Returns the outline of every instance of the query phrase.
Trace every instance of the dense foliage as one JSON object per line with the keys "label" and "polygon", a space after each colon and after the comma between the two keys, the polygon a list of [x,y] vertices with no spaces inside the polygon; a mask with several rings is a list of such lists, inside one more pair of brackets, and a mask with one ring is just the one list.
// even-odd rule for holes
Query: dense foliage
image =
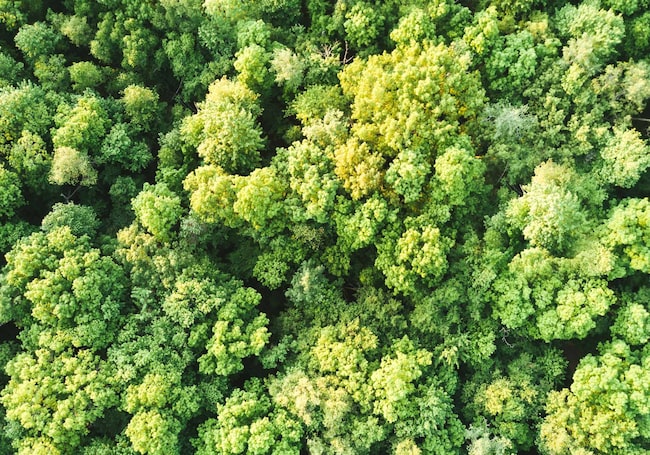
{"label": "dense foliage", "polygon": [[448,0],[67,0],[60,2],[0,0],[0,414],[0,454],[45,455],[301,454],[634,455],[650,451],[650,0],[482,0],[477,2]]}

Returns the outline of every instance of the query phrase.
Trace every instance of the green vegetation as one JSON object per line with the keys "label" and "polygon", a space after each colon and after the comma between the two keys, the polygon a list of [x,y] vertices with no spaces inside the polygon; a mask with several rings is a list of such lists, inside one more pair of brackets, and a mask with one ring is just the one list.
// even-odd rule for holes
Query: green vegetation
{"label": "green vegetation", "polygon": [[414,0],[67,0],[60,2],[0,0],[0,455],[348,454],[445,455],[637,455],[650,451],[650,0],[500,0],[496,1]]}

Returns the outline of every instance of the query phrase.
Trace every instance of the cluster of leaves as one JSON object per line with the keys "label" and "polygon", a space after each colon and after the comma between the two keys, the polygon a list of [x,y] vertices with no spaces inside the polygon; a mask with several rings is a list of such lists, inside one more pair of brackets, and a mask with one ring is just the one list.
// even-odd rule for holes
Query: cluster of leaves
{"label": "cluster of leaves", "polygon": [[59,4],[5,0],[0,9],[0,454],[379,454],[558,455],[635,454],[650,451],[650,119],[650,4],[649,0],[503,0],[472,3],[449,0],[161,0],[68,0]]}

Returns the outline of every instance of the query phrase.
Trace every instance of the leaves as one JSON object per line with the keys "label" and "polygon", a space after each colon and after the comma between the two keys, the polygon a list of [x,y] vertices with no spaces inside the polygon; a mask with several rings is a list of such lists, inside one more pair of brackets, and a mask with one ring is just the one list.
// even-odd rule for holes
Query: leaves
{"label": "leaves", "polygon": [[539,451],[549,454],[642,453],[649,443],[647,374],[649,241],[647,104],[650,99],[647,0],[556,1],[502,0],[487,2],[339,0],[259,0],[68,1],[57,4],[0,0],[0,138],[0,302],[0,389],[0,452],[26,454],[377,454],[507,454]]}

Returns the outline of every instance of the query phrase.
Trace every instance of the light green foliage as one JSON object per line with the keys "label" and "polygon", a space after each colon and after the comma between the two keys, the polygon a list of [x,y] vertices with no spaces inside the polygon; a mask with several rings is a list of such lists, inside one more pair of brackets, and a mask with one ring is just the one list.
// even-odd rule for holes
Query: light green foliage
{"label": "light green foliage", "polygon": [[61,146],[55,150],[49,176],[49,182],[58,185],[72,185],[93,186],[97,181],[97,171],[92,165],[89,156],[85,153],[71,147],[65,146]]}
{"label": "light green foliage", "polygon": [[414,446],[413,441],[418,441],[417,446],[426,453],[444,454],[458,450],[463,438],[462,426],[452,413],[450,399],[446,392],[436,384],[435,376],[427,369],[431,362],[431,354],[425,350],[416,348],[407,337],[395,342],[386,355],[380,357],[377,348],[378,338],[356,320],[334,326],[326,326],[313,334],[317,337],[308,357],[305,371],[293,370],[269,384],[269,390],[276,403],[289,410],[301,420],[311,435],[307,442],[308,449],[317,453],[375,453],[385,443],[396,446]]}
{"label": "light green foliage", "polygon": [[29,333],[22,341],[32,348],[55,346],[62,342],[80,348],[85,347],[104,348],[114,340],[116,327],[125,295],[125,279],[123,270],[110,258],[102,255],[99,250],[92,248],[87,237],[76,237],[68,226],[62,226],[45,233],[35,233],[18,244],[7,256],[6,277],[2,289],[4,296],[11,296],[13,303],[8,314],[2,314],[2,321],[13,320],[17,326]]}
{"label": "light green foliage", "polygon": [[43,89],[51,92],[58,91],[68,91],[70,86],[70,81],[69,72],[66,66],[67,62],[64,54],[54,54],[38,60],[34,65],[34,75]]}
{"label": "light green foliage", "polygon": [[390,38],[399,45],[407,45],[410,41],[421,42],[425,40],[434,41],[436,37],[436,25],[431,16],[424,9],[416,7],[400,19],[398,26],[390,32]]}
{"label": "light green foliage", "polygon": [[203,221],[213,223],[219,221],[228,226],[239,226],[241,222],[233,210],[236,194],[233,177],[224,174],[222,170],[213,166],[202,166],[197,169],[188,175],[184,182],[184,189],[190,192],[190,204],[191,208]]}
{"label": "light green foliage", "polygon": [[46,148],[45,142],[39,135],[34,134],[27,130],[23,130],[21,136],[12,144],[11,148],[6,157],[8,164],[21,176],[22,184],[32,189],[37,190],[41,189],[48,184],[43,181],[43,175],[47,174],[51,158]]}
{"label": "light green foliage", "polygon": [[36,23],[23,25],[15,36],[15,41],[16,45],[22,52],[29,62],[34,63],[40,57],[44,57],[53,54],[58,44],[62,37],[58,32],[44,22],[37,22]]}
{"label": "light green foliage", "polygon": [[[548,341],[555,339],[583,338],[596,327],[597,318],[606,314],[608,310],[616,301],[616,297],[603,278],[612,270],[614,258],[606,249],[597,245],[583,252],[583,254],[573,259],[554,258],[545,250],[537,248],[526,249],[513,258],[508,267],[508,272],[501,274],[494,284],[496,309],[496,313],[506,326],[512,329],[522,329],[535,338],[540,338]],[[598,263],[593,261],[593,257],[599,257]]]}
{"label": "light green foliage", "polygon": [[496,437],[492,438],[488,429],[485,425],[479,426],[470,425],[466,432],[466,437],[469,441],[469,445],[467,449],[469,455],[514,455],[512,442],[506,438],[500,437]]}
{"label": "light green foliage", "polygon": [[180,198],[167,188],[165,184],[160,183],[153,186],[145,183],[141,192],[132,200],[132,206],[138,220],[146,229],[158,239],[163,242],[171,240],[174,236],[172,230],[179,221],[183,211]]}
{"label": "light green foliage", "polygon": [[336,111],[344,111],[346,107],[346,102],[338,85],[331,86],[319,85],[315,85],[310,87],[298,94],[292,102],[290,111],[305,127],[324,118],[329,112]]}
{"label": "light green foliage", "polygon": [[128,70],[136,69],[145,71],[151,68],[151,56],[159,44],[159,40],[155,33],[139,21],[132,18],[128,18],[121,24],[124,28],[124,35],[122,39],[123,46],[122,51],[122,59],[121,63],[122,67]]}
{"label": "light green foliage", "polygon": [[628,199],[621,201],[612,211],[606,225],[607,233],[605,238],[607,243],[617,254],[619,264],[622,268],[618,273],[625,274],[635,270],[650,274],[650,250],[649,245],[650,227],[650,201],[645,197],[644,199]]}
{"label": "light green foliage", "polygon": [[0,12],[0,20],[9,30],[14,31],[20,27],[26,20],[26,16],[25,11],[22,10],[20,1],[10,0],[3,0],[0,4],[1,7]]}
{"label": "light green foliage", "polygon": [[561,37],[568,37],[567,45],[563,49],[563,60],[568,66],[567,71],[563,77],[562,86],[567,93],[574,94],[587,79],[595,74],[615,51],[615,46],[621,42],[625,32],[623,19],[610,10],[606,11],[599,7],[598,0],[583,2],[580,6],[567,5],[556,13],[555,23]]}
{"label": "light green foliage", "polygon": [[648,6],[647,0],[603,0],[603,6],[611,8],[616,12],[620,12],[626,15],[631,15],[637,12],[641,9]]}
{"label": "light green foliage", "polygon": [[266,454],[365,455],[384,454],[551,455],[642,454],[650,441],[648,350],[650,315],[647,275],[650,271],[648,108],[650,97],[650,17],[648,0],[479,0],[335,0],[69,0],[62,2],[0,0],[0,331],[0,422],[0,455]]}
{"label": "light green foliage", "polygon": [[627,454],[643,452],[645,443],[650,436],[650,402],[650,386],[648,371],[648,349],[633,349],[621,340],[614,340],[600,347],[598,356],[588,355],[580,363],[576,371],[570,388],[552,392],[549,396],[546,408],[547,414],[542,424],[540,431],[543,446],[548,453],[554,455],[576,453],[578,449],[585,453],[600,453]]}
{"label": "light green foliage", "polygon": [[414,292],[417,285],[421,282],[431,285],[437,282],[445,274],[447,267],[447,252],[454,242],[440,234],[440,229],[432,225],[420,224],[414,219],[409,219],[404,222],[407,226],[412,223],[414,227],[408,227],[402,231],[393,231],[387,234],[377,245],[378,253],[375,266],[384,274],[387,286],[399,292],[410,294]]}
{"label": "light green foliage", "polygon": [[589,229],[588,216],[584,200],[585,196],[576,192],[581,188],[575,184],[579,177],[571,168],[549,161],[538,166],[530,184],[522,187],[523,196],[512,200],[509,205],[506,214],[512,224],[522,230],[524,238],[530,242],[531,246],[545,248],[553,252],[560,253],[569,251],[575,247],[575,242]]}
{"label": "light green foliage", "polygon": [[377,418],[371,415],[372,390],[369,383],[370,365],[369,358],[376,352],[377,338],[366,327],[360,327],[358,321],[321,328],[316,332],[309,348],[311,360],[307,365],[310,373],[298,370],[291,371],[270,384],[269,389],[274,402],[300,419],[309,434],[307,446],[311,452],[348,454],[357,453],[372,453],[372,446],[385,437],[385,431]]}
{"label": "light green foliage", "polygon": [[161,455],[166,454],[180,454],[177,438],[175,434],[180,430],[180,426],[177,421],[156,410],[138,412],[130,421],[125,431],[131,442],[134,449],[141,454]]}
{"label": "light green foliage", "polygon": [[197,147],[198,154],[206,163],[220,166],[228,173],[245,173],[251,171],[259,162],[259,152],[264,144],[261,131],[256,121],[256,117],[260,114],[260,109],[256,102],[257,95],[241,83],[230,81],[226,79],[220,79],[212,84],[204,102],[200,103],[198,113],[186,118],[181,129],[184,139]]}
{"label": "light green foliage", "polygon": [[0,89],[0,144],[5,144],[17,140],[25,131],[42,136],[46,133],[52,124],[52,108],[43,89],[30,83],[21,83],[17,88],[7,87]]}
{"label": "light green foliage", "polygon": [[406,46],[400,46],[391,53],[373,56],[365,60],[358,59],[346,67],[340,76],[342,88],[345,94],[353,99],[352,112],[353,123],[352,131],[361,141],[366,142],[383,154],[394,156],[401,150],[411,149],[426,154],[434,153],[437,148],[451,145],[451,139],[460,133],[460,122],[472,122],[483,103],[484,94],[476,74],[469,69],[472,57],[458,46],[434,45],[428,42],[421,45],[413,43]]}
{"label": "light green foliage", "polygon": [[603,179],[607,182],[621,187],[628,188],[632,187],[638,180],[641,175],[650,165],[650,148],[640,135],[636,130],[627,130],[615,129],[614,134],[606,146],[602,149],[600,153],[604,163],[602,171]]}
{"label": "light green foliage", "polygon": [[253,276],[270,289],[277,289],[289,279],[288,273],[292,267],[305,259],[305,248],[301,244],[296,237],[283,236],[279,236],[269,242],[265,252],[261,253],[256,259],[253,271]]}
{"label": "light green foliage", "polygon": [[252,355],[258,355],[269,339],[269,334],[267,329],[268,319],[263,313],[255,315],[252,311],[259,303],[260,295],[253,290],[242,288],[230,295],[217,311],[218,321],[212,326],[212,335],[206,346],[207,353],[199,358],[199,367],[201,372],[208,374],[229,375],[239,371],[243,368],[242,359]]}
{"label": "light green foliage", "polygon": [[377,398],[373,407],[374,413],[381,415],[388,423],[395,423],[400,417],[405,418],[410,412],[405,413],[401,406],[408,402],[407,397],[415,391],[414,383],[423,373],[422,368],[431,364],[431,354],[425,350],[416,350],[408,338],[398,341],[395,350],[395,357],[383,357],[379,368],[373,372],[370,378],[372,387]]}
{"label": "light green foliage", "polygon": [[270,63],[272,69],[275,74],[275,82],[283,86],[287,91],[295,91],[302,82],[306,64],[306,62],[288,48],[278,48],[274,50],[272,59]]}
{"label": "light green foliage", "polygon": [[[618,312],[615,322],[611,327],[612,334],[618,336],[631,346],[644,345],[650,340],[650,314],[647,308],[647,304],[639,303],[632,301],[626,303]],[[647,298],[647,292],[643,293],[639,293],[638,299],[643,301],[644,297]]]}
{"label": "light green foliage", "polygon": [[248,223],[254,231],[258,231],[262,235],[279,230],[284,227],[286,221],[283,217],[283,201],[286,194],[286,182],[281,181],[275,170],[271,167],[255,169],[248,177],[240,177],[235,180],[235,185],[237,189],[236,198],[233,204],[232,208],[236,215]]}
{"label": "light green foliage", "polygon": [[109,120],[108,115],[99,98],[93,95],[87,94],[77,99],[75,103],[71,108],[65,105],[61,105],[59,114],[56,118],[57,128],[53,133],[52,140],[55,149],[68,148],[76,149],[84,153],[90,153],[97,148],[109,125]]}
{"label": "light green foliage", "polygon": [[430,163],[428,163],[425,155],[416,151],[407,149],[400,152],[390,165],[385,176],[386,181],[393,189],[398,194],[403,197],[404,203],[408,204],[416,201],[420,198],[425,181],[431,171]]}
{"label": "light green foliage", "polygon": [[123,245],[118,252],[130,265],[133,284],[132,299],[137,308],[137,317],[130,318],[120,332],[120,339],[109,349],[109,359],[116,364],[118,378],[127,384],[123,398],[123,408],[132,415],[126,431],[134,449],[141,453],[181,453],[189,447],[187,427],[189,421],[199,415],[209,416],[230,389],[226,378],[241,371],[245,357],[257,355],[268,341],[267,317],[256,309],[260,296],[253,290],[221,273],[204,254],[171,248],[169,244],[160,245],[151,235],[140,233],[135,225],[118,235]]}
{"label": "light green foliage", "polygon": [[497,93],[507,95],[509,99],[516,98],[528,85],[528,81],[535,76],[538,64],[538,51],[535,47],[540,46],[536,41],[533,34],[526,29],[517,33],[509,34],[502,39],[486,63],[486,74],[488,78],[490,89]]}
{"label": "light green foliage", "polygon": [[208,14],[216,16],[224,15],[234,22],[245,18],[247,7],[249,2],[242,2],[235,0],[204,0],[203,6]]}
{"label": "light green foliage", "polygon": [[485,55],[498,41],[500,33],[498,19],[499,14],[497,8],[491,5],[485,9],[481,10],[474,16],[473,24],[467,28],[463,36],[463,39],[475,53],[481,56]]}
{"label": "light green foliage", "polygon": [[[0,251],[3,255],[10,250],[17,242],[21,238],[29,235],[37,229],[36,227],[24,221],[20,221],[16,222],[5,222],[0,224]],[[0,307],[5,305],[9,302],[0,302]],[[5,310],[4,308],[0,309],[0,313]]]}
{"label": "light green foliage", "polygon": [[86,61],[82,62],[77,62],[71,65],[68,69],[74,90],[79,93],[83,93],[87,89],[92,88],[96,88],[105,81],[105,76],[99,68],[91,62]]}
{"label": "light green foliage", "polygon": [[244,389],[236,389],[217,410],[217,418],[208,420],[199,427],[199,437],[194,443],[197,448],[196,455],[206,455],[214,453],[231,454],[253,454],[296,455],[300,453],[300,441],[303,434],[303,429],[293,416],[281,409],[274,411],[272,403],[259,380],[254,380],[247,383]]}
{"label": "light green foliage", "polygon": [[126,391],[126,402],[125,409],[133,415],[124,432],[129,438],[133,447],[138,453],[147,454],[176,454],[181,452],[178,443],[178,434],[182,429],[182,423],[195,414],[198,409],[197,395],[194,387],[188,388],[182,386],[180,373],[177,371],[164,374],[158,373],[150,373],[145,376],[141,384],[129,386]]}
{"label": "light green foliage", "polygon": [[[327,152],[306,141],[298,143],[294,143],[286,152],[286,164],[289,175],[289,186],[300,198],[305,211],[305,218],[310,219],[323,223],[328,220],[333,209],[335,196],[340,185],[334,174],[334,166],[332,160],[327,158]],[[294,219],[300,219],[295,214]]]}
{"label": "light green foliage", "polygon": [[452,206],[471,206],[475,200],[480,199],[485,189],[484,177],[485,171],[485,166],[479,158],[473,155],[471,151],[464,147],[452,146],[436,158],[434,167],[435,171],[434,181],[431,185],[433,190],[442,193],[445,202]]}
{"label": "light green foliage", "polygon": [[361,204],[339,205],[339,211],[334,215],[339,239],[352,251],[365,247],[374,243],[382,227],[388,222],[395,221],[395,212],[388,207],[388,203],[383,199],[376,195],[369,198]]}
{"label": "light green foliage", "polygon": [[238,73],[237,80],[250,89],[258,93],[264,93],[268,90],[273,79],[269,67],[272,54],[268,52],[261,46],[257,44],[251,44],[238,51],[236,55],[236,59],[233,64]]}
{"label": "light green foliage", "polygon": [[67,16],[63,21],[60,29],[61,33],[75,45],[80,46],[88,45],[92,37],[92,33],[93,31],[88,23],[87,16],[73,15],[71,16]]}
{"label": "light green foliage", "polygon": [[18,454],[25,455],[35,453],[71,453],[77,450],[92,423],[102,416],[105,409],[116,404],[115,384],[107,364],[87,349],[80,349],[73,353],[67,350],[60,351],[43,348],[31,353],[20,353],[7,364],[7,372],[11,378],[8,385],[2,392],[0,400],[7,411],[7,419],[21,425],[24,430],[23,436],[14,442]]}
{"label": "light green foliage", "polygon": [[474,376],[480,381],[486,381],[479,384],[468,382],[465,386],[464,393],[472,397],[466,409],[474,413],[472,427],[468,432],[478,432],[484,424],[488,425],[490,433],[495,434],[495,439],[490,439],[485,427],[482,435],[476,434],[472,436],[475,454],[494,453],[487,449],[495,451],[499,444],[503,444],[503,449],[529,450],[534,444],[536,436],[536,428],[540,422],[547,393],[560,383],[565,366],[561,353],[557,350],[545,346],[533,354],[525,353],[510,359],[505,372],[499,370],[489,371],[487,380],[481,373]]}
{"label": "light green foliage", "polygon": [[0,163],[0,217],[10,217],[14,215],[16,209],[24,204],[24,199],[22,195],[20,181],[17,175],[13,172],[7,169]]}
{"label": "light green foliage", "polygon": [[381,11],[374,6],[364,1],[354,2],[352,7],[345,13],[345,19],[343,25],[347,39],[354,48],[359,49],[364,48],[374,43],[378,38],[383,27],[385,18],[381,15]]}
{"label": "light green foliage", "polygon": [[8,86],[14,84],[18,81],[20,75],[24,67],[22,63],[15,60],[8,54],[0,51],[0,87]]}
{"label": "light green foliage", "polygon": [[488,5],[492,6],[500,12],[513,17],[520,17],[529,12],[541,2],[538,0],[499,0],[490,2],[484,1],[479,2],[480,8],[481,9]]}
{"label": "light green foliage", "polygon": [[385,161],[383,157],[378,153],[371,152],[369,145],[354,138],[339,146],[334,152],[335,170],[336,175],[342,182],[343,186],[349,193],[352,198],[356,200],[368,195],[374,191],[379,189],[382,183],[384,176],[383,168]]}
{"label": "light green foliage", "polygon": [[148,131],[152,128],[153,124],[156,120],[159,113],[159,95],[151,89],[137,85],[129,85],[124,90],[123,98],[121,100],[124,106],[126,112],[131,122],[135,124],[144,131]]}
{"label": "light green foliage", "polygon": [[[619,62],[615,65],[609,65],[603,70],[602,74],[592,80],[593,92],[605,101],[605,108],[609,108],[619,119],[632,114],[636,114],[643,111],[650,96],[650,66],[646,61],[629,62]],[[618,135],[625,132],[620,129],[614,129]]]}
{"label": "light green foliage", "polygon": [[262,47],[266,46],[270,43],[272,28],[262,20],[255,20],[241,21],[237,23],[237,44],[240,49],[250,46],[255,45]]}

